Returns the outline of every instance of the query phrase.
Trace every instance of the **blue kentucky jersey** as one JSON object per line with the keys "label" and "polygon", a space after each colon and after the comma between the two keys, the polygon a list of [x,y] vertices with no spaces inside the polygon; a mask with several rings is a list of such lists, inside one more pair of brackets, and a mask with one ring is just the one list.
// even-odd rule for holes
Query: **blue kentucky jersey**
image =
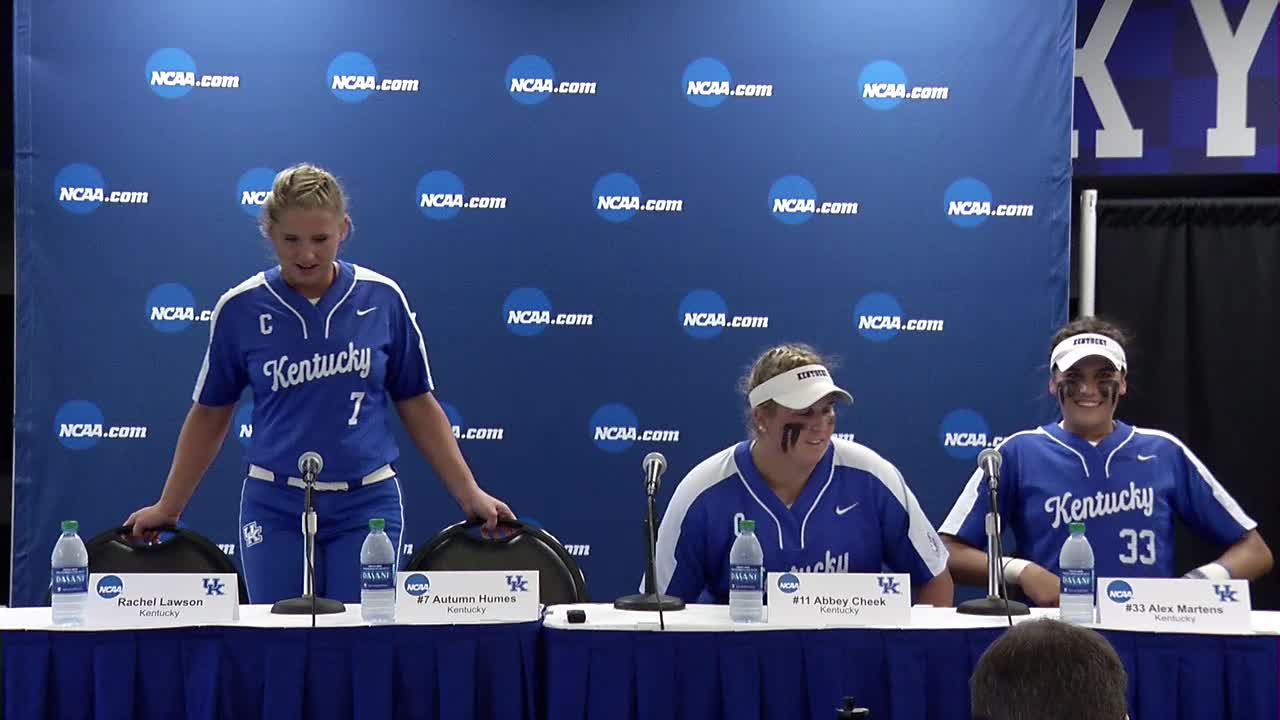
{"label": "blue kentucky jersey", "polygon": [[926,583],[946,568],[947,552],[898,470],[868,447],[834,437],[826,453],[812,472],[797,500],[788,508],[769,487],[752,462],[749,443],[744,442],[721,451],[699,464],[679,484],[663,517],[657,541],[656,572],[658,590],[695,603],[704,592],[722,604],[729,600],[729,555],[739,519],[755,520],[756,534],[763,548],[765,572],[909,572],[914,585]]}
{"label": "blue kentucky jersey", "polygon": [[[1181,517],[1199,536],[1223,546],[1233,544],[1256,525],[1183,442],[1165,432],[1133,427],[1117,420],[1115,430],[1096,446],[1054,424],[1010,435],[998,448],[1002,456],[999,503],[1001,517],[1015,538],[1019,555],[1057,574],[1059,554],[1072,522],[1085,522],[1087,538],[1094,553],[1096,575],[1104,577],[1174,577],[1174,516]],[[980,470],[974,473],[940,530],[985,550],[984,518],[989,505]]]}
{"label": "blue kentucky jersey", "polygon": [[219,406],[237,402],[245,385],[251,386],[254,402],[252,417],[254,441],[247,453],[247,461],[279,473],[296,474],[298,455],[311,449],[326,459],[320,479],[348,480],[362,477],[399,456],[388,422],[389,404],[433,390],[425,344],[402,291],[394,281],[373,271],[340,261],[337,279],[315,305],[284,282],[278,267],[255,275],[220,297],[212,316],[209,345],[192,398],[203,405]]}

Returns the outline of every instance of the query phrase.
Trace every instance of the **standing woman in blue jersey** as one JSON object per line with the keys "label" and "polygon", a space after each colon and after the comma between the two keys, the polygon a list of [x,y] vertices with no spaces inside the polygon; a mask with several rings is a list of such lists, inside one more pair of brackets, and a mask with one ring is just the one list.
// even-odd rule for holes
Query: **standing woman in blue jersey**
{"label": "standing woman in blue jersey", "polygon": [[727,604],[729,592],[728,561],[740,519],[754,520],[767,572],[897,572],[910,574],[917,603],[948,606],[953,602],[953,584],[948,572],[946,549],[895,466],[868,448],[834,436],[837,402],[853,402],[849,393],[835,385],[823,359],[809,346],[795,344],[772,347],[759,357],[742,384],[749,401],[751,439],[729,447],[698,464],[679,484],[662,519],[657,539],[656,576],[658,590],[694,603],[702,599]]}
{"label": "standing woman in blue jersey", "polygon": [[[1166,432],[1131,426],[1115,418],[1117,404],[1127,391],[1127,363],[1124,334],[1110,323],[1094,318],[1081,318],[1060,329],[1051,342],[1049,392],[1058,399],[1062,420],[1009,436],[999,447],[1002,458],[999,511],[1004,524],[1012,530],[1020,557],[1002,558],[1003,575],[1008,582],[1019,584],[1027,597],[1041,607],[1059,604],[1058,556],[1072,522],[1084,522],[1094,556],[1097,577],[1171,577],[1174,572],[1174,516],[1181,518],[1200,536],[1226,549],[1218,560],[1189,572],[1186,577],[1255,579],[1272,569],[1272,554],[1253,521],[1184,443]],[[980,469],[971,478],[940,529],[950,551],[949,568],[960,583],[987,584],[984,519],[988,504]]]}
{"label": "standing woman in blue jersey", "polygon": [[401,288],[389,278],[336,257],[351,228],[346,196],[333,174],[305,163],[279,172],[261,213],[261,229],[274,247],[280,265],[254,275],[223,295],[213,311],[209,344],[160,500],[128,517],[136,536],[177,521],[223,442],[244,386],[252,387],[254,436],[240,506],[240,551],[251,603],[270,603],[302,593],[304,557],[301,518],[304,491],[297,467],[302,452],[318,450],[325,460],[313,495],[318,519],[315,565],[317,593],[340,601],[359,602],[359,551],[371,517],[382,517],[399,558],[403,511],[399,482],[392,464],[399,456],[389,425],[392,409],[466,515],[484,520],[492,528],[500,518],[514,518],[511,509],[479,488],[459,450],[449,421],[436,399],[424,340]]}

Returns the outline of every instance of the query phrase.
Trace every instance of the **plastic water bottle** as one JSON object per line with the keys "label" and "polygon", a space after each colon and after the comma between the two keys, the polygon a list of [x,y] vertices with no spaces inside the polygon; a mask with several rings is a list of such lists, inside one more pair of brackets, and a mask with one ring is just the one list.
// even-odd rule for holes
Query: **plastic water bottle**
{"label": "plastic water bottle", "polygon": [[362,545],[360,556],[361,568],[361,615],[363,620],[370,623],[389,623],[395,620],[396,580],[396,562],[395,549],[385,531],[385,521],[381,518],[374,518],[369,521],[370,531]]}
{"label": "plastic water bottle", "polygon": [[729,560],[730,570],[729,613],[732,621],[746,623],[763,621],[764,572],[762,548],[754,533],[755,523],[751,520],[741,520],[738,527],[739,533],[731,548]]}
{"label": "plastic water bottle", "polygon": [[61,522],[62,533],[53,550],[51,561],[51,594],[52,616],[55,625],[71,626],[85,624],[88,588],[88,556],[86,548],[78,533],[78,522],[73,520]]}
{"label": "plastic water bottle", "polygon": [[1061,549],[1059,560],[1061,585],[1060,606],[1060,617],[1062,621],[1077,624],[1095,622],[1095,590],[1094,553],[1085,535],[1085,523],[1070,523],[1070,535]]}

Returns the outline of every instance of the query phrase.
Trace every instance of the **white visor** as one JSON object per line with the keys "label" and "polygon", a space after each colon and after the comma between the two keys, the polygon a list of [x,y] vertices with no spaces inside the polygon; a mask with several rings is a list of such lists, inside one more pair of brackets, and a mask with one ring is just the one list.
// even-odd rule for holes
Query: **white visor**
{"label": "white visor", "polygon": [[1060,371],[1065,371],[1085,357],[1098,356],[1105,358],[1118,370],[1127,371],[1127,362],[1124,349],[1113,339],[1100,334],[1085,333],[1072,336],[1064,340],[1055,347],[1051,354],[1051,364]]}
{"label": "white visor", "polygon": [[835,394],[852,404],[852,397],[848,392],[835,385],[828,370],[823,365],[813,364],[789,370],[771,378],[750,391],[749,400],[753,408],[771,400],[787,408],[794,410],[805,410],[828,395]]}

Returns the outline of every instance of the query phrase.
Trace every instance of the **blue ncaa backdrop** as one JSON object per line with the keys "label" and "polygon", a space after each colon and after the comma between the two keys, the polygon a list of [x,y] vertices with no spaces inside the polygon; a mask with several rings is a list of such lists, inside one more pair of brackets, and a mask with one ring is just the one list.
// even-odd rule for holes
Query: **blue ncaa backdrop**
{"label": "blue ncaa backdrop", "polygon": [[[17,1],[18,332],[13,603],[41,603],[59,519],[77,518],[87,535],[111,527],[158,497],[208,338],[210,312],[221,293],[275,261],[254,220],[275,171],[304,159],[333,169],[346,183],[356,228],[342,256],[399,281],[425,335],[439,396],[481,485],[557,535],[580,560],[598,600],[633,590],[643,565],[641,457],[657,449],[671,461],[661,500],[697,461],[743,437],[744,402],[736,383],[757,352],[784,339],[809,342],[841,359],[836,380],[856,397],[837,427],[898,464],[935,524],[941,520],[968,476],[975,454],[1003,434],[1047,420],[1044,381],[1048,337],[1066,319],[1074,1],[866,3],[646,3],[626,7],[597,3],[370,2],[330,11],[305,2],[63,3]],[[235,554],[244,451],[254,440],[245,398],[228,440],[185,513],[184,522]],[[406,554],[460,514],[401,434]]]}

